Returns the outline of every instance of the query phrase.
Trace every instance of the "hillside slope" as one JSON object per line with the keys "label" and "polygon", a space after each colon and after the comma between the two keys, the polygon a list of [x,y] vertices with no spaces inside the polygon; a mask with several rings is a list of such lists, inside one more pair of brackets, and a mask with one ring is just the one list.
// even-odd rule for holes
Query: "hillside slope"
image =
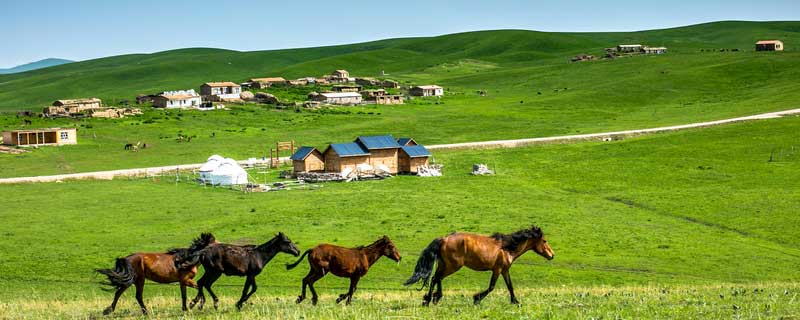
{"label": "hillside slope", "polygon": [[291,78],[324,74],[338,68],[346,68],[356,75],[376,76],[382,71],[400,76],[449,62],[471,59],[497,63],[504,67],[537,66],[555,63],[561,64],[572,55],[585,52],[600,54],[603,48],[622,43],[639,43],[668,46],[673,54],[695,53],[702,49],[737,48],[749,51],[756,39],[779,38],[786,42],[788,50],[793,50],[794,44],[800,42],[800,22],[718,22],[671,29],[616,33],[560,33],[512,30],[470,32],[425,38],[392,39],[365,43],[327,47],[249,52],[202,48],[184,49],[148,54],[125,55],[86,61],[18,74],[0,76],[0,110],[36,109],[56,99],[95,96],[114,104],[114,100],[130,99],[139,93],[149,93],[172,89],[198,88],[202,82],[220,80],[242,81],[255,76],[280,75]]}

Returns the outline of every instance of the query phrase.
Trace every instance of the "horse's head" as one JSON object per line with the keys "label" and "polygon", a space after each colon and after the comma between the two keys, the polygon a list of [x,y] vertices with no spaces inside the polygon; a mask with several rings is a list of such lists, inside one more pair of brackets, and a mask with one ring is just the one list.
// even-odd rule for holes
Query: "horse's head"
{"label": "horse's head", "polygon": [[554,257],[554,253],[552,249],[545,239],[543,235],[539,238],[533,238],[529,240],[533,243],[531,247],[537,254],[551,261]]}
{"label": "horse's head", "polygon": [[276,236],[277,244],[280,251],[289,254],[296,256],[300,255],[300,250],[283,232],[279,232]]}
{"label": "horse's head", "polygon": [[382,254],[388,258],[398,262],[401,260],[401,256],[395,245],[389,238],[389,237],[384,235],[382,239],[382,240],[385,244],[384,249]]}

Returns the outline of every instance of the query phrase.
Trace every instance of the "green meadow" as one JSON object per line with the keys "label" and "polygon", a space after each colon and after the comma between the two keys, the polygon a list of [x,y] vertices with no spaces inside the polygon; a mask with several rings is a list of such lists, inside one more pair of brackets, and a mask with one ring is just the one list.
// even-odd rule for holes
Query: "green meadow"
{"label": "green meadow", "polygon": [[[638,318],[796,317],[800,312],[796,301],[800,235],[795,210],[800,206],[800,116],[612,141],[506,149],[439,152],[434,157],[446,167],[441,178],[401,176],[381,181],[324,184],[320,189],[246,194],[223,188],[203,187],[169,176],[145,179],[10,185],[0,186],[2,192],[16,199],[6,203],[0,217],[4,223],[0,277],[7,289],[0,292],[0,309],[18,317],[51,314],[41,304],[55,303],[54,317],[94,317],[110,302],[111,293],[102,291],[92,269],[112,266],[113,258],[137,251],[157,251],[186,244],[201,231],[212,231],[222,242],[261,243],[282,230],[303,250],[322,242],[351,246],[366,244],[386,233],[395,241],[404,258],[399,264],[383,258],[361,282],[352,307],[334,306],[334,296],[347,288],[347,281],[330,276],[320,281],[321,307],[293,305],[307,264],[287,272],[282,265],[295,259],[281,254],[261,273],[255,300],[240,314],[231,306],[241,290],[242,278],[223,278],[217,283],[223,300],[222,311],[193,311],[189,317],[320,317],[343,318],[404,317],[579,318],[616,316]],[[421,292],[400,285],[411,273],[418,254],[433,238],[455,231],[483,233],[514,231],[532,223],[542,227],[557,255],[551,262],[528,252],[512,267],[512,278],[522,291],[520,308],[507,305],[507,292],[502,283],[479,308],[471,306],[470,295],[486,287],[489,274],[464,270],[444,280],[445,298],[438,307],[420,308]],[[180,303],[177,286],[147,284],[144,299],[154,306],[155,317],[177,317]],[[494,176],[470,176],[471,163],[486,162],[498,171]],[[128,292],[118,307],[121,315],[138,315],[132,293]],[[277,170],[267,178],[277,180]]]}

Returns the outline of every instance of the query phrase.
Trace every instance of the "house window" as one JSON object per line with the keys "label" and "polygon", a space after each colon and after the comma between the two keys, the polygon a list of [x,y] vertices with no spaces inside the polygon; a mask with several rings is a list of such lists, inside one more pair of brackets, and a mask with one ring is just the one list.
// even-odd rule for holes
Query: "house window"
{"label": "house window", "polygon": [[60,136],[61,140],[68,140],[69,138],[69,133],[65,131],[61,132],[60,131]]}

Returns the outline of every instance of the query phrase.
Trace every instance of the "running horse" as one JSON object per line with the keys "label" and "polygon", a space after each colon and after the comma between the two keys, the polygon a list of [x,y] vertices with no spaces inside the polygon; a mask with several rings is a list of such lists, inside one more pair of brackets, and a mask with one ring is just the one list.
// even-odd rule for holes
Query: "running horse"
{"label": "running horse", "polygon": [[284,233],[280,232],[270,240],[260,245],[247,245],[215,244],[195,253],[190,262],[200,261],[204,268],[204,274],[198,281],[198,291],[197,295],[190,304],[191,309],[198,303],[198,309],[202,309],[205,302],[204,287],[213,298],[214,308],[217,309],[219,300],[211,288],[214,282],[223,274],[230,276],[242,276],[246,277],[242,294],[236,306],[240,311],[244,304],[255,292],[257,288],[255,277],[260,274],[265,266],[279,253],[285,253],[297,256],[301,253],[296,246]]}
{"label": "running horse", "polygon": [[416,283],[423,279],[422,289],[429,283],[434,264],[438,264],[432,279],[428,292],[423,298],[423,305],[426,306],[432,302],[436,305],[442,297],[442,280],[465,266],[475,271],[492,271],[489,288],[472,296],[474,304],[479,304],[494,288],[498,277],[502,274],[510,295],[512,305],[519,303],[515,296],[509,272],[510,268],[514,261],[528,251],[532,250],[550,261],[554,258],[554,253],[548,244],[541,229],[537,226],[533,226],[510,234],[496,233],[490,236],[486,236],[467,233],[453,233],[445,237],[434,239],[421,253],[413,274],[410,279],[405,282],[406,286]]}
{"label": "running horse", "polygon": [[144,284],[146,279],[161,283],[169,283],[180,282],[180,287],[182,299],[182,310],[187,312],[186,297],[186,286],[198,288],[193,279],[197,272],[197,267],[199,260],[194,257],[195,253],[217,242],[211,233],[202,233],[199,238],[195,239],[189,248],[182,248],[172,249],[164,253],[135,253],[116,260],[114,269],[99,269],[95,271],[108,277],[108,283],[102,283],[117,289],[112,303],[102,314],[107,315],[114,311],[119,298],[132,284],[136,286],[136,298],[143,314],[148,313],[142,297]]}
{"label": "running horse", "polygon": [[313,286],[314,283],[329,273],[350,279],[350,286],[348,292],[339,296],[336,300],[336,304],[347,298],[346,305],[350,304],[352,296],[361,277],[365,276],[368,270],[380,257],[384,256],[397,262],[402,259],[395,245],[385,234],[382,238],[367,246],[361,246],[354,248],[346,248],[329,244],[321,244],[304,252],[302,256],[294,263],[285,265],[288,271],[294,268],[307,256],[310,266],[309,274],[302,280],[302,291],[295,303],[301,303],[306,297],[306,287],[308,286],[312,294],[312,304],[317,305],[318,296]]}

